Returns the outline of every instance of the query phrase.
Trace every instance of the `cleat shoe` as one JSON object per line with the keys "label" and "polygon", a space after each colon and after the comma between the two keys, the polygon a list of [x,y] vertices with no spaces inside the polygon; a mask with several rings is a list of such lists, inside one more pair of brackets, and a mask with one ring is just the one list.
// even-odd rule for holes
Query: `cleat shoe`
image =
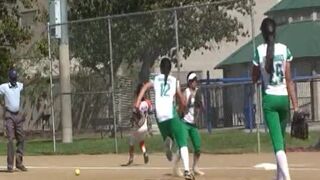
{"label": "cleat shoe", "polygon": [[205,173],[201,171],[197,168],[196,168],[194,169],[193,170],[194,174],[200,176],[206,175],[205,174]]}
{"label": "cleat shoe", "polygon": [[176,177],[183,177],[183,173],[182,172],[179,168],[180,167],[174,166],[173,169],[173,176]]}
{"label": "cleat shoe", "polygon": [[13,173],[14,172],[13,168],[7,168],[7,172],[9,173]]}
{"label": "cleat shoe", "polygon": [[144,162],[146,165],[149,161],[149,158],[147,153],[145,153],[147,152],[143,153]]}
{"label": "cleat shoe", "polygon": [[120,165],[123,166],[129,166],[133,163],[133,159],[131,157],[128,162],[126,164]]}
{"label": "cleat shoe", "polygon": [[184,174],[184,176],[185,180],[195,180],[195,178],[193,174],[189,171],[185,171]]}
{"label": "cleat shoe", "polygon": [[25,171],[24,172],[29,170],[23,165],[20,165],[15,167],[21,171]]}

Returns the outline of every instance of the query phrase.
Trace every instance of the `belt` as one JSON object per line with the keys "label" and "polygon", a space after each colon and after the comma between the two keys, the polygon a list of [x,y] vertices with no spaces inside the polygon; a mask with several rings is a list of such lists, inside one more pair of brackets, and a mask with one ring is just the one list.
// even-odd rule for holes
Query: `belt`
{"label": "belt", "polygon": [[15,112],[11,111],[7,108],[6,107],[6,111],[12,114],[13,114],[17,115],[19,112],[20,111]]}

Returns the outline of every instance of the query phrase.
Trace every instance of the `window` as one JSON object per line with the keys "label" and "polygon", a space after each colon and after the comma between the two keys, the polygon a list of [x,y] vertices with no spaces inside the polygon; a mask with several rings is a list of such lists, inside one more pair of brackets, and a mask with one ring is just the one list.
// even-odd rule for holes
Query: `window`
{"label": "window", "polygon": [[20,21],[21,24],[20,25],[24,27],[29,27],[33,25],[34,24],[34,20],[36,15],[36,10],[34,9],[30,9],[32,10],[28,10],[22,11],[20,12],[21,16]]}
{"label": "window", "polygon": [[307,21],[312,20],[313,18],[313,14],[311,10],[309,9],[305,9],[307,10],[302,10],[292,11],[290,14],[290,16],[288,20],[292,22]]}

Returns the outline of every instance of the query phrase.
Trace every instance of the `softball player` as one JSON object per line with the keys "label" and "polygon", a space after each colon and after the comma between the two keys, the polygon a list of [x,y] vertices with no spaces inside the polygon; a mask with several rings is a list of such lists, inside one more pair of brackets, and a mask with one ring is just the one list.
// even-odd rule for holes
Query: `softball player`
{"label": "softball player", "polygon": [[277,180],[290,180],[290,177],[287,159],[285,151],[285,130],[288,118],[289,118],[289,98],[291,99],[294,110],[296,113],[298,110],[298,104],[293,82],[291,78],[290,63],[293,58],[287,46],[283,44],[275,42],[276,30],[276,24],[274,20],[269,18],[265,18],[262,23],[260,29],[265,42],[257,47],[254,57],[253,63],[252,78],[253,82],[257,82],[261,75],[262,80],[263,96],[263,110],[266,123],[268,127],[277,162]]}
{"label": "softball player", "polygon": [[[141,126],[134,124],[134,126],[138,127],[132,133],[129,139],[129,160],[127,164],[124,165],[126,166],[130,165],[133,163],[134,155],[134,144],[139,141],[139,145],[142,152],[143,152],[144,162],[146,165],[149,161],[149,157],[146,150],[145,143],[145,138],[149,131],[148,130],[148,113],[152,110],[152,106],[151,101],[143,97],[141,102],[139,106],[139,111],[142,116],[141,118],[144,118],[144,122],[143,123]],[[136,93],[138,95],[143,85],[144,84],[139,84],[137,88]]]}
{"label": "softball player", "polygon": [[14,69],[9,69],[9,82],[0,85],[0,95],[4,95],[5,105],[5,120],[4,122],[6,130],[6,135],[8,140],[7,147],[7,168],[8,172],[13,172],[14,164],[14,157],[15,153],[14,142],[14,137],[17,140],[16,145],[17,146],[16,153],[16,168],[22,171],[27,171],[27,168],[23,164],[24,142],[24,137],[23,124],[25,120],[23,115],[20,111],[20,93],[23,89],[23,84],[17,81],[17,71]]}
{"label": "softball player", "polygon": [[159,129],[164,141],[169,137],[170,138],[174,139],[179,148],[184,167],[184,176],[186,180],[193,180],[194,178],[193,174],[189,171],[189,160],[187,142],[187,133],[184,125],[178,116],[174,103],[174,97],[176,94],[180,103],[180,109],[184,109],[181,107],[185,107],[185,101],[180,89],[177,85],[177,80],[173,76],[169,75],[171,68],[171,61],[167,58],[162,58],[160,65],[161,74],[156,76],[153,81],[150,81],[144,85],[138,97],[135,106],[137,109],[145,92],[149,89],[153,87],[155,91],[155,107],[157,120]]}
{"label": "softball player", "polygon": [[[200,156],[200,151],[201,141],[200,136],[198,130],[196,126],[197,116],[195,116],[195,114],[199,114],[200,108],[202,108],[202,102],[195,102],[195,96],[197,92],[198,88],[197,87],[197,77],[196,73],[192,72],[190,72],[187,76],[187,80],[188,86],[185,90],[184,93],[187,103],[187,111],[182,120],[187,130],[187,134],[188,134],[191,140],[194,150],[194,155],[193,164],[192,168],[195,175],[204,175],[204,172],[200,171],[197,166]],[[180,160],[180,155],[178,151],[177,155],[174,160],[173,173],[176,176],[181,176],[182,174],[178,168],[178,164]]]}

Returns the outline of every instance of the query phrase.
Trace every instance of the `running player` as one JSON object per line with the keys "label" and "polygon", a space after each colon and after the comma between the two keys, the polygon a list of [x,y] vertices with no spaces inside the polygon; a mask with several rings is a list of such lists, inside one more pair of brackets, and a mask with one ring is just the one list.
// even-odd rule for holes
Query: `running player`
{"label": "running player", "polygon": [[275,42],[276,32],[276,24],[274,20],[270,18],[265,18],[262,22],[260,30],[261,30],[265,43],[258,46],[255,52],[253,63],[252,79],[255,84],[261,76],[262,78],[262,86],[263,90],[262,94],[263,102],[263,110],[266,123],[268,127],[277,162],[277,180],[290,180],[290,177],[287,159],[285,151],[285,130],[288,118],[289,118],[289,99],[290,97],[295,112],[298,112],[298,104],[293,82],[291,78],[290,63],[293,58],[287,46],[283,44]]}
{"label": "running player", "polygon": [[[193,164],[192,168],[195,175],[204,175],[204,172],[203,172],[199,170],[197,165],[200,157],[200,151],[201,141],[197,126],[196,125],[197,118],[199,118],[200,109],[203,108],[201,99],[197,99],[197,103],[195,97],[198,90],[197,85],[197,77],[196,73],[192,72],[190,72],[187,76],[187,83],[188,87],[184,90],[184,95],[187,101],[187,112],[182,119],[183,123],[184,123],[187,130],[187,132],[191,140],[194,150],[194,155]],[[178,167],[178,164],[180,160],[180,155],[177,151],[177,155],[174,160],[173,173],[176,176],[183,176]]]}
{"label": "running player", "polygon": [[165,57],[161,59],[160,68],[161,74],[155,76],[154,80],[149,82],[144,85],[138,97],[135,106],[137,109],[145,92],[149,89],[153,87],[155,91],[155,106],[157,121],[159,129],[164,141],[169,137],[170,138],[174,139],[179,148],[184,167],[184,176],[186,180],[193,180],[194,178],[193,174],[189,171],[189,157],[187,143],[187,133],[184,125],[178,116],[174,103],[174,96],[177,96],[180,104],[179,109],[183,109],[186,105],[184,98],[180,90],[179,86],[177,86],[177,80],[173,76],[169,75],[171,68],[171,63],[170,59]]}
{"label": "running player", "polygon": [[[123,166],[127,166],[132,164],[134,159],[134,144],[139,141],[139,145],[142,152],[143,152],[144,162],[146,165],[149,161],[149,157],[146,150],[145,142],[145,138],[149,131],[148,130],[148,113],[151,111],[152,107],[151,101],[144,97],[143,97],[141,102],[139,106],[139,112],[142,116],[138,118],[144,118],[140,119],[134,120],[133,125],[136,128],[132,133],[129,139],[129,158],[128,162]],[[143,84],[139,84],[136,91],[136,96],[138,96]],[[142,120],[142,125],[138,125],[137,121],[141,121]]]}

